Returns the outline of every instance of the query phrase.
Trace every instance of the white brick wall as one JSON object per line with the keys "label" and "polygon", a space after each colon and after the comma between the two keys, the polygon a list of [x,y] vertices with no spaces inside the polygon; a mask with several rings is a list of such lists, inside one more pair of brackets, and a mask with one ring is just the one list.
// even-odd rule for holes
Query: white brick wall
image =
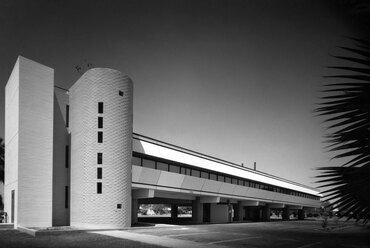
{"label": "white brick wall", "polygon": [[[131,226],[131,168],[132,146],[132,82],[126,75],[111,69],[95,68],[86,72],[70,89],[70,111],[71,153],[71,225],[96,228],[114,228]],[[97,152],[103,152],[103,165],[97,165]],[[103,131],[103,144],[98,144],[97,138],[97,131]],[[98,114],[98,102],[104,102],[104,114]],[[97,167],[103,167],[103,179],[97,179]],[[98,116],[103,116],[104,129],[98,129]],[[97,194],[97,182],[103,182],[102,194]],[[119,96],[119,90],[124,91],[124,96]],[[122,208],[117,210],[117,204],[122,204]]]}

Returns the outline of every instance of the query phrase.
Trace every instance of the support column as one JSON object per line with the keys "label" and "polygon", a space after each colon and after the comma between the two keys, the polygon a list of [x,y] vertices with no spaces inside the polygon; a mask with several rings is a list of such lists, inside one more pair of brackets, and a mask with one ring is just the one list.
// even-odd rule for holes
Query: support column
{"label": "support column", "polygon": [[290,218],[290,210],[288,206],[285,206],[285,208],[283,208],[282,219],[285,220],[289,220]]}
{"label": "support column", "polygon": [[242,202],[240,201],[238,201],[237,204],[233,205],[235,206],[234,213],[234,217],[235,215],[234,220],[237,221],[243,221],[243,209]]}
{"label": "support column", "polygon": [[174,223],[178,222],[177,221],[178,209],[178,205],[176,204],[171,204],[171,221]]}
{"label": "support column", "polygon": [[305,218],[305,213],[304,209],[299,209],[298,212],[298,220],[304,220]]}
{"label": "support column", "polygon": [[200,197],[196,197],[196,199],[192,201],[192,222],[195,223],[202,223],[203,219],[203,205],[204,204],[200,203]]}
{"label": "support column", "polygon": [[131,224],[134,224],[138,222],[138,199],[134,199],[133,197],[132,202],[132,209],[131,214],[132,212],[131,220]]}
{"label": "support column", "polygon": [[264,205],[262,208],[262,220],[265,221],[270,221],[270,214],[271,212],[270,207],[267,203],[265,207]]}

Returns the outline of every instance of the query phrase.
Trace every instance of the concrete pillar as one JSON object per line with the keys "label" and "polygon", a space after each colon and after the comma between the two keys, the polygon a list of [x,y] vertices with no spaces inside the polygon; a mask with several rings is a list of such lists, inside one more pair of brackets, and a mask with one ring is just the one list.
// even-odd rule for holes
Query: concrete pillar
{"label": "concrete pillar", "polygon": [[282,219],[285,220],[289,220],[290,218],[290,210],[288,206],[285,206],[285,208],[283,208]]}
{"label": "concrete pillar", "polygon": [[243,208],[242,203],[241,201],[237,201],[239,202],[233,206],[235,207],[234,210],[234,221],[243,221]]}
{"label": "concrete pillar", "polygon": [[177,204],[171,204],[171,220],[174,224],[175,223],[177,222],[178,208]]}
{"label": "concrete pillar", "polygon": [[195,223],[202,223],[203,221],[203,205],[204,204],[200,203],[200,197],[196,197],[196,199],[192,201],[192,222]]}
{"label": "concrete pillar", "polygon": [[267,203],[265,207],[264,205],[262,208],[262,220],[265,221],[270,221],[270,214],[271,212],[270,207]]}
{"label": "concrete pillar", "polygon": [[134,224],[138,222],[138,199],[134,199],[133,197],[132,202],[132,212],[131,210],[132,215],[131,220],[133,225]]}
{"label": "concrete pillar", "polygon": [[304,220],[305,218],[305,213],[304,209],[299,209],[298,212],[298,220]]}

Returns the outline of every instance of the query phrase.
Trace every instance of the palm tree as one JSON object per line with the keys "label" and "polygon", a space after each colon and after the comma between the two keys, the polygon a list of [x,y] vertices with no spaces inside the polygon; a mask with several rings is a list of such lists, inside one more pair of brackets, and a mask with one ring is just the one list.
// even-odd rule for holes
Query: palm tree
{"label": "palm tree", "polygon": [[357,43],[355,48],[340,47],[355,56],[333,56],[342,61],[349,62],[352,66],[334,66],[328,67],[341,72],[337,75],[327,76],[328,79],[335,79],[336,83],[329,83],[325,85],[324,96],[319,106],[316,110],[320,115],[326,117],[325,121],[330,124],[328,128],[330,132],[326,137],[329,144],[329,151],[335,152],[333,159],[346,159],[349,161],[344,163],[339,167],[326,167],[318,168],[321,172],[319,183],[323,183],[322,187],[327,188],[323,193],[327,200],[332,201],[333,206],[350,218],[362,219],[365,223],[369,221],[370,215],[370,43],[362,40],[352,39]]}

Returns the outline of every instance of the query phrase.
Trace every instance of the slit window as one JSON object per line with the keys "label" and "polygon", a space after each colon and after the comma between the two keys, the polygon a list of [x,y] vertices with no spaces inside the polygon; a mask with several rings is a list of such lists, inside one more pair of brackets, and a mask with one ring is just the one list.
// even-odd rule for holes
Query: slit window
{"label": "slit window", "polygon": [[103,117],[98,117],[98,128],[103,128]]}
{"label": "slit window", "polygon": [[102,179],[102,168],[100,167],[98,168],[97,169],[97,179]]}
{"label": "slit window", "polygon": [[65,208],[68,208],[69,206],[69,187],[67,186],[65,186]]}
{"label": "slit window", "polygon": [[98,105],[98,113],[103,113],[104,109],[104,107],[103,102],[99,102]]}
{"label": "slit window", "polygon": [[69,168],[69,146],[65,146],[65,168]]}
{"label": "slit window", "polygon": [[102,184],[103,183],[99,182],[97,184],[97,194],[102,194]]}
{"label": "slit window", "polygon": [[103,132],[99,131],[98,134],[98,143],[103,143]]}
{"label": "slit window", "polygon": [[69,105],[66,105],[66,127],[69,127]]}

